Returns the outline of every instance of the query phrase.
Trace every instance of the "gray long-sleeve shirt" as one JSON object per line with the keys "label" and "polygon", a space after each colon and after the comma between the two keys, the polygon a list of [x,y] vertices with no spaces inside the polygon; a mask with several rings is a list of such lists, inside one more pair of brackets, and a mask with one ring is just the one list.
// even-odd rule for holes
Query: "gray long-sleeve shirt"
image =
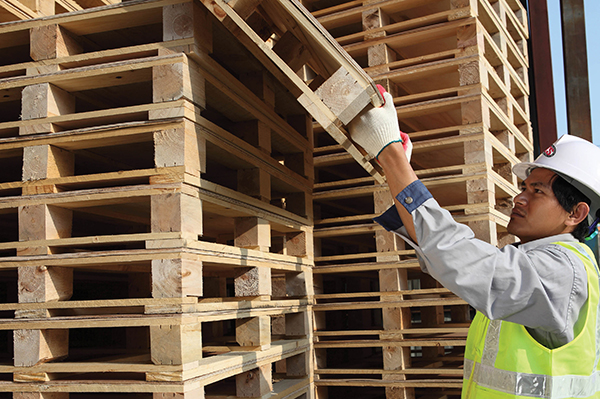
{"label": "gray long-sleeve shirt", "polygon": [[450,213],[442,208],[420,181],[415,181],[396,197],[412,216],[417,236],[418,246],[410,240],[394,206],[375,220],[384,227],[398,234],[416,250],[423,270],[490,319],[499,319],[525,325],[536,340],[547,347],[554,348],[564,345],[573,339],[580,310],[587,299],[587,274],[582,261],[571,251],[553,243],[560,242],[579,242],[570,234],[556,235],[518,245],[508,245],[501,249],[474,237],[474,233],[465,225],[455,222]]}

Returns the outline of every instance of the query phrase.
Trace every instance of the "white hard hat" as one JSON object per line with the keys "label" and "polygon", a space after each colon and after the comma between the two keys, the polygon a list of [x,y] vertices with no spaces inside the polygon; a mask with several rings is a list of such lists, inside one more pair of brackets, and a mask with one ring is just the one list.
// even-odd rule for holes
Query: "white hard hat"
{"label": "white hard hat", "polygon": [[572,135],[563,135],[540,155],[534,162],[527,162],[516,164],[513,168],[513,173],[524,181],[534,168],[545,168],[555,172],[579,190],[591,200],[590,211],[590,216],[595,219],[597,211],[600,207],[600,148],[586,140]]}

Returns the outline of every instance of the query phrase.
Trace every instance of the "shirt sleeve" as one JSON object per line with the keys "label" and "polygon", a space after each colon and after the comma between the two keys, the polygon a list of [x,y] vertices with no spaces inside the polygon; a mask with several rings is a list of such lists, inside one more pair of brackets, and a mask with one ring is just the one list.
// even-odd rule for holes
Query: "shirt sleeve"
{"label": "shirt sleeve", "polygon": [[530,327],[533,336],[538,332],[559,345],[569,342],[574,336],[573,329],[581,308],[587,298],[587,275],[583,263],[573,252],[555,244],[547,244],[525,251],[511,245],[500,249],[475,237],[473,231],[465,225],[455,222],[450,213],[441,207],[419,180],[410,185],[398,195],[397,199],[412,215],[417,237],[418,245],[408,239],[397,212],[394,206],[375,220],[387,229],[396,232],[414,247],[420,257],[423,270],[430,274],[446,287],[490,319],[501,319]]}

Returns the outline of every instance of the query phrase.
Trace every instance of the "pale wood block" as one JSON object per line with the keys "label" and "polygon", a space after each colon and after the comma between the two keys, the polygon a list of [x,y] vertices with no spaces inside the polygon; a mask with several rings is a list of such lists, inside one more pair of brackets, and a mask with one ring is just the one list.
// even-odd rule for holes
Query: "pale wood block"
{"label": "pale wood block", "polygon": [[475,47],[472,51],[483,54],[485,47],[483,28],[481,28],[475,24],[459,27],[457,30],[457,48],[462,49],[466,49],[470,47]]}
{"label": "pale wood block", "polygon": [[24,148],[23,159],[23,181],[36,180],[68,176],[74,176],[74,153],[64,150],[58,147],[49,145],[38,145]]}
{"label": "pale wood block", "polygon": [[75,97],[66,91],[48,83],[42,83],[26,86],[22,92],[22,119],[27,120],[43,118],[68,114],[75,112]]}
{"label": "pale wood block", "polygon": [[36,12],[40,14],[40,16],[49,16],[55,14],[55,1],[39,0],[19,0],[22,4],[31,10]]}
{"label": "pale wood block", "polygon": [[64,358],[68,355],[68,330],[65,329],[57,330],[14,330],[13,334],[14,346],[14,366],[19,367],[29,367],[34,365]]}
{"label": "pale wood block", "polygon": [[[375,7],[362,12],[362,25],[363,31],[367,31],[379,28],[389,24],[390,22],[389,15],[382,9],[380,7],[374,6]],[[365,41],[372,38],[375,36],[370,36],[365,34]]]}
{"label": "pale wood block", "polygon": [[496,33],[491,35],[492,39],[499,49],[501,54],[505,57],[508,57],[508,44],[507,39],[503,32],[498,32]]}
{"label": "pale wood block", "polygon": [[493,165],[493,149],[490,140],[471,140],[464,143],[464,158],[465,164],[487,163],[489,165]]}
{"label": "pale wood block", "polygon": [[[467,199],[469,204],[490,204],[490,206],[495,206],[495,185],[491,179],[483,178],[484,179],[470,180],[466,181],[466,187]],[[468,214],[469,212],[465,212]]]}
{"label": "pale wood block", "polygon": [[69,399],[69,392],[13,392],[13,399]]}
{"label": "pale wood block", "polygon": [[462,124],[467,125],[475,123],[483,123],[484,127],[489,128],[491,124],[489,108],[482,98],[476,100],[467,102],[461,104],[461,108]]}
{"label": "pale wood block", "polygon": [[252,15],[256,8],[261,4],[263,0],[235,0],[228,3],[236,12],[241,18],[245,20],[251,15]]}
{"label": "pale wood block", "polygon": [[234,244],[236,247],[261,250],[267,253],[271,245],[271,227],[269,221],[256,217],[241,217],[235,218],[234,225]]}
{"label": "pale wood block", "polygon": [[308,335],[310,326],[307,312],[301,312],[297,313],[289,313],[285,315],[286,319],[286,336],[293,337],[299,337]]}
{"label": "pale wood block", "polygon": [[[295,130],[303,136],[307,140],[308,144],[308,149],[312,149],[314,146],[313,119],[311,115],[307,112],[302,114],[296,115],[288,115],[286,118],[287,123]],[[307,161],[312,167],[313,163],[312,152],[306,149],[305,156]]]}
{"label": "pale wood block", "polygon": [[254,268],[241,269],[238,271],[234,281],[235,296],[238,297],[271,295],[272,291],[271,282],[271,269],[267,267],[252,267]]}
{"label": "pale wood block", "polygon": [[307,258],[311,259],[314,258],[313,235],[312,227],[305,227],[301,232],[291,232],[284,235],[284,251],[285,255]]}
{"label": "pale wood block", "polygon": [[[362,19],[363,31],[365,31],[365,40],[368,40],[386,36],[387,35],[385,31],[380,31],[373,33],[369,33],[371,30],[384,27],[390,23],[390,19],[387,13],[379,7],[376,7],[362,12]],[[380,73],[389,71],[389,68],[384,66],[389,63],[396,61],[398,57],[395,51],[386,44],[384,43],[368,47],[367,52],[368,66],[371,67],[382,66],[378,68],[372,72],[374,73]]]}
{"label": "pale wood block", "polygon": [[486,88],[490,87],[487,83],[487,74],[485,69],[482,64],[478,61],[473,61],[460,65],[458,69],[459,75],[459,82],[461,86],[466,86],[481,83],[485,80],[486,84]]}
{"label": "pale wood block", "polygon": [[509,182],[514,184],[516,186],[517,181],[516,177],[512,171],[512,165],[510,162],[506,162],[508,163],[497,165],[493,168],[499,175]]}
{"label": "pale wood block", "polygon": [[379,276],[380,290],[383,292],[392,292],[409,289],[408,282],[408,275],[406,269],[383,269],[379,271]]}
{"label": "pale wood block", "polygon": [[287,31],[277,42],[273,48],[273,51],[295,72],[299,71],[310,60],[312,56],[309,51],[300,40],[299,41],[291,31]]}
{"label": "pale wood block", "polygon": [[390,387],[385,387],[385,399],[415,399],[415,395],[414,388],[406,388],[395,386]]}
{"label": "pale wood block", "polygon": [[153,233],[164,232],[181,232],[183,235],[192,239],[196,239],[203,234],[202,213],[202,201],[198,198],[181,193],[155,195],[151,197],[151,230]]}
{"label": "pale wood block", "polygon": [[[73,34],[62,27],[55,24],[35,27],[30,29],[30,55],[32,59],[36,61],[60,58],[82,53],[83,49]],[[55,2],[46,0],[42,3],[53,3]]]}
{"label": "pale wood block", "polygon": [[188,38],[194,38],[197,46],[210,54],[213,49],[212,24],[211,20],[208,16],[208,10],[204,7],[195,2],[186,3],[163,6],[163,41],[169,41]]}
{"label": "pale wood block", "polygon": [[[322,369],[327,368],[327,350],[325,349],[315,349],[314,351],[315,359],[315,363],[316,367]],[[325,312],[321,312],[319,313],[323,313]]]}
{"label": "pale wood block", "polygon": [[171,298],[191,296],[203,296],[202,261],[186,259],[179,259],[158,259],[152,260],[152,298]]}
{"label": "pale wood block", "polygon": [[289,154],[285,155],[284,161],[284,165],[292,171],[297,173],[301,176],[312,178],[312,174],[308,170],[314,170],[312,162],[312,156],[307,156],[307,153],[302,152],[302,153]]}
{"label": "pale wood block", "polygon": [[156,167],[167,167],[184,166],[187,173],[197,176],[206,171],[206,139],[200,132],[198,127],[193,123],[186,119],[182,125],[176,128],[168,129],[154,132],[154,159]]}
{"label": "pale wood block", "polygon": [[447,17],[449,21],[460,19],[462,19],[474,16],[477,16],[477,8],[478,10],[477,0],[450,0],[450,6],[451,10],[457,10]]}
{"label": "pale wood block", "polygon": [[271,315],[271,320],[272,334],[275,335],[285,335],[285,316],[283,315],[273,315],[272,317]]}
{"label": "pale wood block", "polygon": [[455,305],[450,307],[450,311],[452,323],[462,323],[471,321],[470,312],[470,305]]}
{"label": "pale wood block", "polygon": [[475,237],[479,239],[487,242],[494,246],[498,246],[498,237],[497,226],[495,222],[490,221],[486,220],[478,221],[468,222],[467,225],[473,230]]}
{"label": "pale wood block", "polygon": [[[383,349],[383,354],[384,370],[402,370],[407,369],[410,365],[410,351],[405,351],[402,347],[396,346],[385,346]],[[391,379],[398,379],[399,376],[391,376],[396,378]],[[401,379],[401,380],[405,379],[403,375]],[[386,379],[384,374],[384,379]]]}
{"label": "pale wood block", "polygon": [[295,297],[300,296],[304,296],[308,295],[306,273],[301,271],[300,273],[286,273],[285,278],[285,282],[286,292],[287,296]]}
{"label": "pale wood block", "polygon": [[[19,228],[19,240],[24,241],[66,238],[71,236],[72,224],[72,211],[67,209],[39,204],[38,205],[20,206],[18,210]],[[17,255],[41,255],[50,253],[50,248],[46,246],[22,248],[17,250]]]}
{"label": "pale wood block", "polygon": [[201,323],[192,323],[194,324],[172,325],[150,326],[151,350],[151,359],[153,363],[162,365],[173,364],[180,365],[200,360],[202,357],[202,346]]}
{"label": "pale wood block", "polygon": [[55,124],[46,122],[46,123],[42,122],[34,125],[25,125],[19,126],[19,135],[31,135],[43,133],[49,133],[56,132],[60,130]]}
{"label": "pale wood block", "polygon": [[199,387],[201,388],[196,388],[192,390],[180,393],[153,393],[152,399],[205,399],[204,387]]}
{"label": "pale wood block", "polygon": [[307,192],[288,193],[285,198],[285,209],[300,216],[312,219],[313,211],[313,206],[312,197],[311,193]]}
{"label": "pale wood block", "polygon": [[19,206],[19,241],[52,239],[70,237],[72,228],[72,211],[68,209],[42,204],[37,205]]}
{"label": "pale wood block", "polygon": [[365,105],[370,103],[370,96],[364,88],[360,86],[354,77],[342,66],[317,89],[315,93],[330,109],[344,125],[347,125],[359,112],[363,110]]}
{"label": "pale wood block", "polygon": [[499,141],[510,151],[514,153],[516,150],[516,143],[514,134],[511,131],[507,130],[503,130],[505,131],[500,131],[494,132],[494,134]]}
{"label": "pale wood block", "polygon": [[206,108],[205,80],[199,67],[193,60],[185,57],[183,61],[170,64],[154,66],[152,71],[153,75],[153,102],[156,103],[185,99],[193,103],[202,109]]}
{"label": "pale wood block", "polygon": [[492,8],[498,17],[501,22],[502,26],[506,27],[507,19],[506,13],[507,11],[505,7],[505,3],[502,1],[498,1],[491,4]]}
{"label": "pale wood block", "polygon": [[260,168],[253,168],[251,169],[242,169],[237,171],[237,191],[261,200],[269,203],[271,199],[271,177],[266,171]]}
{"label": "pale wood block", "polygon": [[271,318],[268,316],[260,316],[246,319],[236,319],[236,340],[239,345],[252,347],[270,345],[271,341]]}
{"label": "pale wood block", "polygon": [[19,303],[46,302],[69,300],[73,293],[73,268],[38,266],[35,267],[22,267],[18,268],[18,293]]}
{"label": "pale wood block", "polygon": [[276,298],[281,298],[287,296],[286,281],[287,276],[285,275],[272,275],[271,282],[272,280],[272,296]]}
{"label": "pale wood block", "polygon": [[379,73],[389,71],[389,67],[385,67],[385,65],[395,61],[398,59],[397,53],[386,44],[383,43],[371,46],[367,49],[368,59],[368,66],[371,67],[381,66],[381,68],[374,69],[373,72],[377,72]]}
{"label": "pale wood block", "polygon": [[477,5],[477,0],[452,0],[450,1],[451,7],[451,9],[463,8],[469,6],[474,7],[474,9]]}
{"label": "pale wood block", "polygon": [[53,73],[58,72],[62,70],[60,64],[53,64],[47,65],[39,64],[37,65],[33,65],[26,68],[26,76],[30,76]]}
{"label": "pale wood block", "polygon": [[266,123],[258,120],[253,120],[251,121],[246,121],[237,123],[232,130],[232,132],[245,141],[269,155],[271,154],[271,130]]}
{"label": "pale wood block", "polygon": [[286,375],[290,377],[298,377],[307,376],[310,371],[310,352],[306,352],[287,358],[286,361]]}
{"label": "pale wood block", "polygon": [[236,375],[236,396],[246,398],[260,398],[264,395],[269,394],[272,390],[272,373],[271,364],[266,364],[268,365],[261,366],[253,370]]}
{"label": "pale wood block", "polygon": [[275,92],[273,88],[273,83],[266,71],[262,70],[257,72],[242,73],[239,78],[241,83],[242,83],[267,105],[273,109],[275,106]]}

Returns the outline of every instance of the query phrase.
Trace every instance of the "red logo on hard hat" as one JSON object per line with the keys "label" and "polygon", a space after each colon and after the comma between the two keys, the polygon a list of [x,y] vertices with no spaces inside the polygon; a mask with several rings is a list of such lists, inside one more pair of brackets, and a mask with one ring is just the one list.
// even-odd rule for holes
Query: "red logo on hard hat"
{"label": "red logo on hard hat", "polygon": [[548,157],[551,157],[555,155],[556,153],[556,149],[554,145],[549,146],[544,152],[544,155]]}

